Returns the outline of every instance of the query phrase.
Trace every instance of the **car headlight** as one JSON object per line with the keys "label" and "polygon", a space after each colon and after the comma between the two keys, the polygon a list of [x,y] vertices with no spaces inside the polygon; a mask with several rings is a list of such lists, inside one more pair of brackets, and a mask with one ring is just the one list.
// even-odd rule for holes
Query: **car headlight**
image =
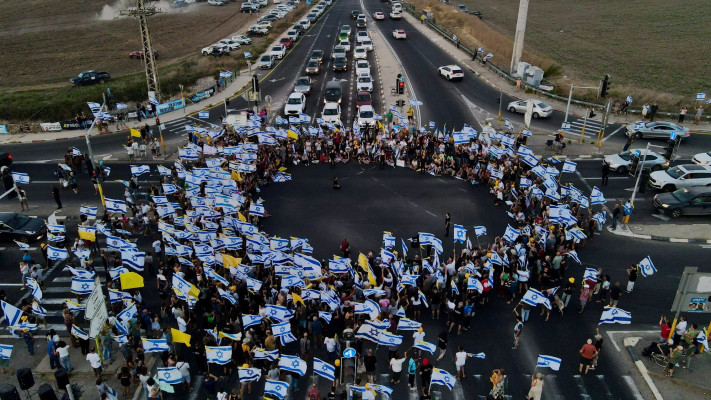
{"label": "car headlight", "polygon": [[661,207],[663,208],[667,208],[670,206],[667,204],[662,204]]}
{"label": "car headlight", "polygon": [[33,235],[37,233],[36,231],[25,231],[25,233],[29,235]]}

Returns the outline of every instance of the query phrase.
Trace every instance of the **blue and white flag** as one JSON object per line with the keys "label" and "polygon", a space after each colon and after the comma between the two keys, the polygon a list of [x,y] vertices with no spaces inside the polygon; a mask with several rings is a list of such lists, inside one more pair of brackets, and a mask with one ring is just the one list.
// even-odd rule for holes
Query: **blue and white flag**
{"label": "blue and white flag", "polygon": [[585,273],[584,271],[583,281],[591,280],[592,281],[597,282],[598,280],[598,271],[594,268],[586,268]]}
{"label": "blue and white flag", "polygon": [[644,277],[647,277],[653,275],[657,270],[651,260],[650,256],[648,256],[638,263],[639,270]]}
{"label": "blue and white flag", "polygon": [[68,252],[66,249],[53,247],[48,245],[47,248],[47,255],[48,259],[53,260],[64,260],[68,258]]}
{"label": "blue and white flag", "polygon": [[485,235],[487,235],[487,230],[485,226],[475,226],[474,229],[475,233],[477,237]]}
{"label": "blue and white flag", "polygon": [[418,286],[417,285],[417,281],[418,275],[406,274],[402,276],[400,283],[404,285]]}
{"label": "blue and white flag", "polygon": [[242,322],[243,326],[245,329],[251,326],[258,325],[261,323],[262,319],[263,318],[259,315],[255,315],[243,314],[242,317]]}
{"label": "blue and white flag", "polygon": [[249,213],[252,215],[256,215],[262,217],[264,217],[265,213],[265,209],[263,205],[254,203],[250,203]]}
{"label": "blue and white flag", "polygon": [[77,326],[72,324],[71,335],[83,340],[88,340],[89,338],[89,334],[82,330]]}
{"label": "blue and white flag", "polygon": [[485,359],[486,357],[485,353],[481,352],[479,353],[467,353],[468,358],[469,357],[481,359]]}
{"label": "blue and white flag", "polygon": [[561,364],[562,359],[546,355],[539,355],[537,361],[536,367],[546,368],[550,368],[555,371],[559,371]]}
{"label": "blue and white flag", "polygon": [[140,272],[144,270],[144,266],[145,262],[146,254],[145,252],[129,251],[121,251],[122,264]]}
{"label": "blue and white flag", "polygon": [[219,74],[220,77],[227,78],[232,77],[233,75],[232,71],[226,70],[228,71],[220,71]]}
{"label": "blue and white flag", "polygon": [[607,202],[606,201],[603,194],[601,190],[595,186],[593,189],[591,193],[590,200],[590,204],[593,205],[604,204]]}
{"label": "blue and white flag", "polygon": [[[474,276],[469,276],[467,284],[467,290],[475,290],[479,292],[480,294],[483,293],[484,289],[482,283]],[[492,253],[492,255],[494,254],[496,253]]]}
{"label": "blue and white flag", "polygon": [[319,318],[320,318],[326,321],[327,324],[330,324],[332,318],[332,314],[330,312],[324,311],[319,311]]}
{"label": "blue and white flag", "polygon": [[22,315],[22,311],[18,308],[4,301],[0,301],[0,305],[5,318],[6,322],[8,326],[16,326],[20,320]]}
{"label": "blue and white flag", "polygon": [[12,177],[15,183],[25,184],[29,184],[30,182],[30,178],[28,174],[27,173],[13,172],[12,173]]}
{"label": "blue and white flag", "polygon": [[580,265],[582,265],[582,262],[581,262],[577,253],[575,250],[572,250],[567,253],[566,254],[574,260]]}
{"label": "blue and white flag", "polygon": [[276,380],[271,380],[267,379],[264,386],[264,393],[274,396],[280,400],[284,398],[288,394],[289,384],[285,382]]}
{"label": "blue and white flag", "polygon": [[392,397],[393,389],[387,386],[370,383],[369,385],[371,389],[386,396],[388,398]]}
{"label": "blue and white flag", "polygon": [[43,318],[47,316],[47,310],[42,307],[36,300],[33,300],[32,307],[32,313],[38,315]]}
{"label": "blue and white flag", "polygon": [[7,360],[9,360],[13,349],[13,345],[5,344],[0,344],[0,358]]}
{"label": "blue and white flag", "polygon": [[123,214],[127,213],[127,209],[126,202],[122,200],[117,200],[113,199],[105,198],[105,206],[107,211],[112,212],[119,213],[123,213]]}
{"label": "blue and white flag", "polygon": [[379,332],[377,343],[378,345],[389,346],[396,346],[402,344],[403,336],[391,334],[383,330]]}
{"label": "blue and white flag", "polygon": [[271,325],[271,329],[275,337],[278,337],[286,335],[292,335],[290,322],[288,321],[283,321],[285,322]]}
{"label": "blue and white flag", "polygon": [[600,319],[599,324],[616,324],[614,323],[623,324],[631,324],[631,313],[616,307],[605,307],[602,314]]}
{"label": "blue and white flag", "polygon": [[577,163],[576,163],[572,161],[566,160],[563,165],[562,170],[563,173],[572,173],[576,171]]}
{"label": "blue and white flag", "polygon": [[147,165],[142,165],[134,166],[133,164],[130,168],[132,176],[139,176],[146,173],[150,173],[150,167]]}
{"label": "blue and white flag", "polygon": [[282,355],[278,364],[279,368],[290,372],[297,373],[302,376],[304,376],[306,372],[307,368],[307,363],[303,360],[296,356]]}
{"label": "blue and white flag", "polygon": [[355,303],[354,312],[356,314],[369,314],[371,319],[375,319],[380,312],[380,308],[378,304],[374,301],[370,299],[366,299],[364,303]]}
{"label": "blue and white flag", "polygon": [[41,302],[42,300],[42,292],[40,286],[40,284],[34,279],[30,277],[26,277],[26,283],[29,288],[30,288],[33,298]]}
{"label": "blue and white flag", "polygon": [[96,217],[98,211],[98,207],[82,206],[80,206],[80,208],[79,212],[81,215],[85,215],[88,217]]}
{"label": "blue and white flag", "polygon": [[433,355],[436,350],[436,345],[425,341],[417,340],[413,345],[412,347],[415,348],[426,351],[430,352]]}
{"label": "blue and white flag", "polygon": [[697,101],[702,101],[706,99],[706,93],[702,93],[697,93],[696,98]]}
{"label": "blue and white flag", "polygon": [[76,303],[66,298],[63,304],[66,304],[69,311],[73,313],[77,313],[85,310],[85,305]]}
{"label": "blue and white flag", "polygon": [[144,337],[141,337],[142,342],[145,353],[157,352],[170,351],[170,348],[168,344],[166,339],[148,339]]}
{"label": "blue and white flag", "polygon": [[551,305],[550,302],[544,294],[537,290],[532,288],[529,288],[522,298],[521,301],[533,307],[541,304],[545,306],[546,308],[551,309]]}
{"label": "blue and white flag", "polygon": [[453,389],[456,379],[453,375],[442,369],[437,368],[433,368],[430,385],[434,385],[432,384],[447,386],[450,390]]}
{"label": "blue and white flag", "polygon": [[455,242],[463,243],[466,241],[466,237],[467,231],[464,227],[463,225],[454,224],[453,227],[453,237]]}
{"label": "blue and white flag", "polygon": [[232,358],[232,350],[231,346],[205,346],[207,361],[209,363],[224,365],[230,362]]}
{"label": "blue and white flag", "polygon": [[[276,361],[279,357],[279,350],[275,349],[275,350],[268,351],[264,349],[260,348],[254,348],[254,360],[261,360]],[[226,336],[228,334],[221,333]],[[239,339],[232,339],[235,340],[241,340]]]}
{"label": "blue and white flag", "polygon": [[359,328],[356,334],[356,338],[366,339],[376,343],[378,342],[379,333],[384,328],[380,328],[373,324],[372,325],[372,321],[365,321]]}
{"label": "blue and white flag", "polygon": [[397,330],[411,331],[415,331],[421,328],[422,324],[422,323],[412,320],[405,318],[401,318],[398,323]]}
{"label": "blue and white flag", "polygon": [[178,384],[182,382],[182,377],[180,371],[175,367],[167,367],[165,368],[157,368],[157,375],[160,382],[166,383],[172,385]]}
{"label": "blue and white flag", "polygon": [[711,351],[709,347],[708,340],[705,330],[702,328],[699,333],[697,337],[697,342],[699,342],[704,348],[704,352],[708,352]]}
{"label": "blue and white flag", "polygon": [[89,279],[73,278],[71,284],[71,292],[75,294],[79,294],[81,295],[85,294],[89,294],[93,291],[95,284],[94,279]]}
{"label": "blue and white flag", "polygon": [[273,319],[277,320],[282,321],[288,320],[294,316],[294,311],[281,306],[275,305],[266,305],[266,316]]}
{"label": "blue and white flag", "polygon": [[314,357],[313,362],[313,372],[316,374],[332,381],[335,380],[335,367],[318,358]]}
{"label": "blue and white flag", "polygon": [[261,377],[261,370],[258,368],[244,368],[240,367],[238,370],[239,382],[249,382],[258,381]]}
{"label": "blue and white flag", "polygon": [[510,243],[512,243],[516,241],[516,240],[520,235],[520,231],[514,228],[509,225],[507,225],[507,227],[503,236],[504,239]]}

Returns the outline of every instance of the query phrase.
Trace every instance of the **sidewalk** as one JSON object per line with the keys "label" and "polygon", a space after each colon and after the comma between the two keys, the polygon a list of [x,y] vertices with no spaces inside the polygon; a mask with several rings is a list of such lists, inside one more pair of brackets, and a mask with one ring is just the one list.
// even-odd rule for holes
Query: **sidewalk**
{"label": "sidewalk", "polygon": [[649,240],[653,240],[676,243],[707,244],[711,244],[711,229],[709,229],[709,224],[697,224],[681,225],[669,223],[670,224],[640,224],[630,223],[627,228],[618,223],[618,227],[615,231],[608,225],[607,231],[615,235],[635,238]]}
{"label": "sidewalk", "polygon": [[379,74],[379,85],[382,104],[382,109],[380,113],[384,116],[388,111],[391,105],[395,105],[397,100],[404,100],[406,105],[402,111],[404,113],[409,105],[409,87],[406,87],[405,94],[395,94],[395,83],[398,74],[403,74],[403,67],[384,36],[384,34],[371,18],[371,22],[375,28],[369,31],[374,47],[375,58]]}

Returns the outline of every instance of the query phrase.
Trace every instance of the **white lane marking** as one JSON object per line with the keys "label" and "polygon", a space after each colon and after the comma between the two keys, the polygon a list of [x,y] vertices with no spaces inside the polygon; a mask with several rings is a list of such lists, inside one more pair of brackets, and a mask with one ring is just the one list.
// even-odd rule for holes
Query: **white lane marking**
{"label": "white lane marking", "polygon": [[[576,175],[584,185],[585,185],[589,192],[592,192],[593,189],[583,177],[581,173],[580,172],[576,170],[575,173]],[[606,206],[608,205],[605,205],[603,206],[606,212],[610,215],[612,215],[612,213],[608,207]]]}
{"label": "white lane marking", "polygon": [[[587,180],[600,180],[603,178],[599,177],[582,177],[582,179]],[[612,180],[619,179],[629,179],[629,178],[624,176],[620,176],[618,177],[608,177],[608,179],[614,179]]]}
{"label": "white lane marking", "polygon": [[626,126],[623,125],[609,135],[604,138],[603,137],[603,142],[607,141],[609,139],[616,134]]}
{"label": "white lane marking", "polygon": [[426,209],[426,213],[427,213],[434,217],[437,217],[437,215],[427,210]]}
{"label": "white lane marking", "polygon": [[634,381],[631,376],[627,375],[622,376],[622,377],[626,384],[627,384],[635,399],[636,400],[643,400],[644,398],[639,391]]}

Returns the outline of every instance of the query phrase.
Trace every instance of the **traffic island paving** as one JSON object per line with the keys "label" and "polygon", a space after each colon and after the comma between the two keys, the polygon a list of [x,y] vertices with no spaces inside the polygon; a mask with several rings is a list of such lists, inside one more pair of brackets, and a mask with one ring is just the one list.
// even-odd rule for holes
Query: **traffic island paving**
{"label": "traffic island paving", "polygon": [[631,223],[625,226],[618,222],[617,229],[613,230],[611,226],[607,226],[607,231],[616,235],[648,240],[653,240],[676,243],[707,244],[711,244],[711,231],[708,224],[639,224]]}

